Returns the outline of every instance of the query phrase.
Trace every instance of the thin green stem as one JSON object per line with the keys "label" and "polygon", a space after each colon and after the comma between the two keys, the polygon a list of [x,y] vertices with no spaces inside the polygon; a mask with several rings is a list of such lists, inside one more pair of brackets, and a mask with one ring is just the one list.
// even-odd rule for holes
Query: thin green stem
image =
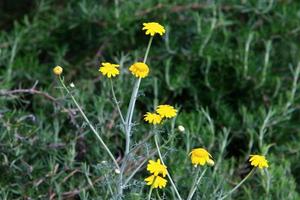
{"label": "thin green stem", "polygon": [[157,196],[159,200],[163,200],[162,199],[159,194],[158,190],[156,190]]}
{"label": "thin green stem", "polygon": [[143,61],[143,63],[146,63],[148,57],[149,51],[150,53],[150,48],[153,40],[153,36],[151,36],[149,41],[148,44],[145,55]]}
{"label": "thin green stem", "polygon": [[[182,199],[176,187],[176,186],[173,181],[168,171],[167,172],[167,176],[169,180],[170,181],[173,188],[179,200],[183,200]],[[160,150],[158,140],[158,136],[157,133],[154,137],[155,141],[156,149],[157,147],[158,154],[162,163],[162,164],[166,166],[163,160]]]}
{"label": "thin green stem", "polygon": [[129,182],[140,169],[148,160],[149,158],[155,154],[156,154],[156,151],[154,151],[154,152],[147,156],[147,159],[143,159],[145,160],[137,166],[139,167],[134,168],[136,169],[130,174],[132,175],[128,175],[130,176],[125,180],[123,185],[126,186]]}
{"label": "thin green stem", "polygon": [[125,138],[126,142],[125,149],[125,153],[122,164],[120,174],[120,179],[119,188],[118,190],[120,195],[124,194],[123,193],[123,174],[125,170],[127,164],[128,158],[128,156],[130,152],[130,148],[131,132],[131,122],[133,114],[138,91],[141,80],[141,78],[139,78],[136,82],[136,83],[134,87],[130,102],[126,118],[125,125]]}
{"label": "thin green stem", "polygon": [[[128,110],[126,117],[125,124],[126,122],[126,142],[125,155],[129,153],[130,145],[130,137],[132,125],[132,119],[134,111],[136,99],[138,94],[139,88],[141,82],[141,78],[139,78],[136,82],[134,86],[131,98],[129,105]],[[145,63],[147,60],[150,49],[153,39],[153,37],[150,37],[150,38],[146,51],[143,61]]]}
{"label": "thin green stem", "polygon": [[[201,168],[199,167],[198,166],[197,175],[195,177],[194,181],[188,196],[187,200],[191,200],[197,188],[197,187],[199,184],[207,169],[204,169],[200,176],[199,175]],[[198,177],[199,176],[199,179]]]}
{"label": "thin green stem", "polygon": [[148,200],[151,200],[152,190],[153,192],[153,187],[151,187],[148,195]]}
{"label": "thin green stem", "polygon": [[111,152],[99,134],[89,120],[85,114],[76,100],[64,83],[64,82],[60,76],[59,75],[59,80],[61,84],[73,101],[75,105],[86,122],[89,126],[92,131],[100,142],[111,158],[116,166],[119,171],[120,169],[120,168],[116,160]]}
{"label": "thin green stem", "polygon": [[[122,195],[123,191],[123,174],[127,164],[129,154],[130,154],[131,131],[132,125],[132,120],[135,107],[136,100],[138,95],[139,87],[141,82],[141,78],[137,79],[139,80],[136,80],[133,90],[127,112],[125,122],[125,138],[126,140],[125,153],[121,168],[120,175],[120,181],[118,190],[120,195]],[[143,61],[145,63],[146,63],[150,49],[152,43],[153,37],[150,37],[149,41],[145,54]]]}
{"label": "thin green stem", "polygon": [[191,197],[190,197],[192,192],[195,187],[197,180],[198,177],[201,170],[200,166],[199,168],[198,166],[197,170],[195,178],[194,178],[192,186],[188,195],[188,196],[187,200],[191,199]]}
{"label": "thin green stem", "polygon": [[[124,182],[124,186],[126,186],[129,182],[139,170],[148,160],[148,158],[149,158],[153,156],[153,155],[157,153],[157,150],[154,151],[150,154],[147,156],[147,159],[146,159],[141,163],[140,164],[132,173],[132,174],[128,176],[128,177]],[[165,146],[173,139],[169,138],[170,139],[166,142],[165,143],[163,146]],[[150,138],[156,134],[153,134],[152,136],[152,134],[149,136],[148,137]],[[132,152],[132,149],[131,150]]]}
{"label": "thin green stem", "polygon": [[119,103],[117,100],[114,89],[112,80],[110,78],[111,89],[113,97],[113,99],[117,107],[117,109],[123,124],[125,125],[125,121],[120,108]]}
{"label": "thin green stem", "polygon": [[139,87],[141,82],[141,78],[139,78],[136,82],[134,87],[130,103],[129,108],[129,112],[128,110],[129,116],[128,114],[128,119],[126,119],[126,145],[125,154],[127,155],[129,153],[130,147],[130,140],[132,124],[132,120],[135,107],[135,105],[138,94]]}
{"label": "thin green stem", "polygon": [[226,198],[238,189],[250,176],[254,173],[255,169],[254,167],[245,178],[244,176],[244,180],[243,178],[242,181],[231,190],[225,195],[224,196],[219,199],[222,200]]}

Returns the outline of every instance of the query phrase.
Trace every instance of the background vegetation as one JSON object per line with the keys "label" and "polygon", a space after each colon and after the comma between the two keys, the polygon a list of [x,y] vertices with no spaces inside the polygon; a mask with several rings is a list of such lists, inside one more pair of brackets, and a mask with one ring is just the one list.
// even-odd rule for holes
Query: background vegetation
{"label": "background vegetation", "polygon": [[[139,156],[132,160],[132,166],[127,169],[128,174],[142,161],[146,159],[154,148],[153,141],[147,138],[151,130],[141,119],[146,110],[152,110],[154,101],[176,105],[180,110],[178,117],[162,127],[163,149],[168,167],[183,196],[187,196],[194,171],[187,154],[194,147],[207,147],[214,157],[216,164],[205,176],[194,199],[216,199],[238,183],[251,169],[247,161],[250,153],[266,153],[270,166],[267,173],[257,173],[230,198],[235,199],[299,199],[300,167],[298,75],[300,70],[299,60],[300,2],[289,0],[266,1],[262,0],[225,1],[167,0],[114,0],[43,0],[39,1],[23,0],[5,0],[0,2],[0,165],[0,199],[112,199],[109,187],[114,184],[115,174],[110,172],[112,163],[69,100],[63,93],[51,71],[57,63],[65,68],[64,74],[66,82],[75,84],[74,94],[119,160],[123,156],[124,138],[119,128],[120,121],[112,100],[108,81],[99,74],[98,67],[102,61],[121,63],[122,76],[113,81],[123,109],[127,106],[134,81],[127,69],[131,63],[142,58],[148,41],[141,29],[143,22],[156,21],[166,26],[167,32],[163,38],[155,38],[148,62],[151,69],[151,76],[143,81],[134,119],[137,127],[133,137]],[[142,180],[148,175],[143,167],[127,188],[125,199],[144,199],[149,191]],[[173,199],[173,190],[169,187],[158,192],[161,198]],[[187,130],[182,134],[175,128],[182,124]]]}

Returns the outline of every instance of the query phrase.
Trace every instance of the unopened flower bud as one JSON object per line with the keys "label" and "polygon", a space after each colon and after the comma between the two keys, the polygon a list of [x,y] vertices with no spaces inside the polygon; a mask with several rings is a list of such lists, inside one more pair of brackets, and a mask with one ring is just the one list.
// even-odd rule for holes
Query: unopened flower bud
{"label": "unopened flower bud", "polygon": [[179,124],[178,129],[180,132],[184,132],[185,130],[184,126],[180,125]]}
{"label": "unopened flower bud", "polygon": [[62,74],[63,70],[63,68],[59,66],[57,66],[53,68],[53,73],[58,76]]}
{"label": "unopened flower bud", "polygon": [[120,174],[120,170],[119,169],[115,169],[115,173],[118,174]]}
{"label": "unopened flower bud", "polygon": [[210,159],[207,161],[208,165],[213,166],[214,166],[215,163],[214,162],[212,159]]}
{"label": "unopened flower bud", "polygon": [[72,88],[76,87],[75,86],[73,82],[71,83],[70,84],[71,89]]}

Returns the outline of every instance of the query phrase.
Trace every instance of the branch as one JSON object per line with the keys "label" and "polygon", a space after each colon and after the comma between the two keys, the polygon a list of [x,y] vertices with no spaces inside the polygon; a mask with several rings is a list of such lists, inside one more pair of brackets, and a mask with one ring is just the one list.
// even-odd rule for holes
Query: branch
{"label": "branch", "polygon": [[38,82],[37,80],[34,85],[31,88],[27,89],[23,89],[7,90],[0,90],[0,96],[11,96],[24,93],[33,94],[37,94],[42,96],[51,101],[56,103],[57,102],[56,98],[55,98],[47,93],[36,89],[36,84],[37,86]]}

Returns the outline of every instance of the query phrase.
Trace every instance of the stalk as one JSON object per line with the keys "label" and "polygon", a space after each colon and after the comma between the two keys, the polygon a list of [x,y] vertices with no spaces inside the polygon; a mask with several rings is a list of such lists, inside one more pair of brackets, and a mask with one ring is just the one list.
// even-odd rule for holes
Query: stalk
{"label": "stalk", "polygon": [[85,114],[76,100],[64,83],[61,77],[62,76],[59,76],[59,80],[61,84],[71,98],[75,105],[79,111],[83,118],[89,126],[92,131],[100,142],[106,151],[113,161],[119,171],[120,169],[120,168],[116,160],[111,152],[99,134],[89,120]]}
{"label": "stalk", "polygon": [[[167,176],[170,181],[173,188],[179,200],[183,200],[182,199],[177,189],[175,184],[174,184],[173,180],[168,171],[167,172]],[[162,163],[162,164],[166,166],[163,160],[160,150],[158,141],[158,137],[157,134],[155,134],[154,139],[155,139],[155,143],[158,153],[159,156]]]}
{"label": "stalk", "polygon": [[256,170],[253,168],[245,178],[244,176],[244,179],[237,185],[225,195],[224,196],[219,199],[222,200],[226,198],[239,188],[254,172]]}
{"label": "stalk", "polygon": [[[199,184],[207,169],[204,169],[200,176],[199,175],[200,171],[201,170],[199,166],[198,169],[197,174],[195,178],[192,186],[188,196],[187,200],[191,200],[197,188],[197,187]],[[199,177],[198,179],[198,175]]]}
{"label": "stalk", "polygon": [[[126,144],[125,155],[129,153],[130,145],[130,138],[131,130],[132,124],[131,126],[133,114],[134,113],[135,103],[137,98],[138,90],[139,92],[139,87],[141,82],[141,78],[139,78],[136,82],[134,86],[131,98],[129,105],[128,110],[126,117],[125,123],[126,128],[125,133],[126,131]],[[146,63],[150,49],[153,39],[153,37],[150,37],[150,38],[145,55],[143,61],[145,63]]]}
{"label": "stalk", "polygon": [[125,125],[125,121],[120,108],[119,103],[117,100],[114,89],[112,80],[110,78],[111,92],[112,90],[113,99],[117,107],[118,112],[122,121],[123,125]]}
{"label": "stalk", "polygon": [[151,187],[148,195],[148,200],[151,200],[152,190],[153,192],[153,187]]}
{"label": "stalk", "polygon": [[[128,156],[130,152],[131,135],[132,121],[136,101],[139,89],[140,84],[141,82],[141,78],[137,79],[139,80],[136,80],[133,90],[127,112],[125,122],[125,138],[126,140],[125,153],[123,161],[121,168],[120,175],[120,181],[118,190],[120,195],[124,194],[123,193],[123,174],[127,164]],[[150,37],[148,44],[143,61],[145,63],[146,63],[150,49],[153,39],[153,37]]]}

